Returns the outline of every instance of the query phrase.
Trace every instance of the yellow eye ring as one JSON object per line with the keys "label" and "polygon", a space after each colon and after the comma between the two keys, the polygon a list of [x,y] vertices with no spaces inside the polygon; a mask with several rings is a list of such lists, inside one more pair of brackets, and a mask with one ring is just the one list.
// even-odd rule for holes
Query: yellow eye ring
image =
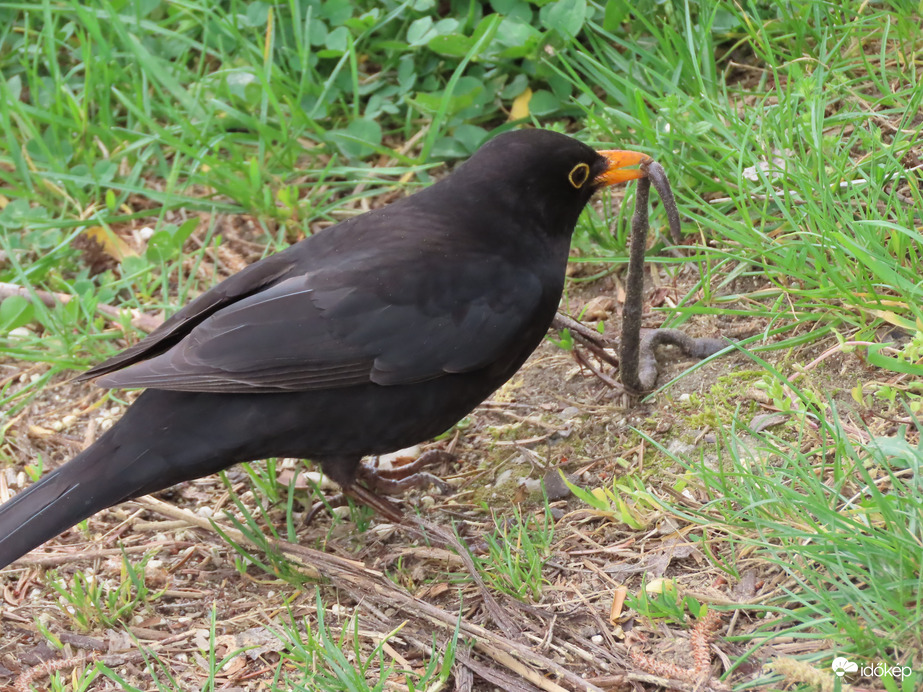
{"label": "yellow eye ring", "polygon": [[586,182],[589,176],[590,169],[588,164],[584,163],[579,163],[572,169],[568,175],[569,183],[576,189],[580,189]]}

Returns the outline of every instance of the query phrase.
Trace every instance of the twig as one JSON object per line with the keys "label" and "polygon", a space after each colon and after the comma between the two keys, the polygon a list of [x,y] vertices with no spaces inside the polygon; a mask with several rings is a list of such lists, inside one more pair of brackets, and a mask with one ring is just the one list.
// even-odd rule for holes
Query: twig
{"label": "twig", "polygon": [[16,567],[33,566],[46,568],[59,566],[79,561],[91,561],[104,558],[121,556],[123,552],[128,553],[143,552],[167,545],[177,547],[188,547],[195,544],[188,542],[166,541],[158,541],[139,545],[118,548],[95,550],[90,551],[84,550],[78,552],[48,555],[37,555],[32,554],[19,558],[16,562]]}
{"label": "twig", "polygon": [[[52,308],[59,304],[67,304],[75,297],[71,295],[28,288],[0,281],[0,301],[11,296],[20,296],[30,300],[36,299],[47,307]],[[147,314],[135,309],[130,309],[132,325],[145,332],[151,332],[163,322],[162,318]],[[106,304],[96,304],[97,311],[103,314],[113,322],[120,323],[122,309]]]}
{"label": "twig", "polygon": [[478,589],[487,610],[494,621],[504,633],[508,637],[512,638],[519,630],[509,618],[496,600],[488,590],[476,567],[468,549],[460,542],[455,534],[435,524],[421,519],[418,525],[426,531],[421,533],[416,526],[406,526],[409,530],[428,539],[435,535],[444,545],[451,546],[462,562]]}
{"label": "twig", "polygon": [[[458,616],[413,596],[395,586],[382,572],[369,568],[365,564],[281,540],[266,539],[269,545],[315,575],[320,575],[331,580],[338,587],[350,592],[358,602],[375,598],[402,612],[409,620],[429,622],[448,632],[459,630],[462,635],[492,646],[496,649],[516,659],[522,665],[547,671],[578,692],[604,692],[553,660],[520,643],[472,623],[459,620]],[[255,545],[242,532],[206,519],[191,512],[150,497],[146,496],[133,501],[172,518],[182,518],[203,529],[214,532],[219,529],[233,540]]]}

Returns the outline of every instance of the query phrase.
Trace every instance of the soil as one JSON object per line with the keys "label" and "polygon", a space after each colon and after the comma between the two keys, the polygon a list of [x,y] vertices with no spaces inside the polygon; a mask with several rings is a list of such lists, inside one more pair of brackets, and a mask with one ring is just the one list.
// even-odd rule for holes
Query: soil
{"label": "soil", "polygon": [[[208,678],[210,630],[214,629],[217,661],[247,645],[254,648],[231,656],[217,672],[216,688],[230,690],[264,689],[279,669],[294,680],[301,679],[280,631],[316,622],[319,603],[335,642],[346,637],[353,666],[387,638],[383,664],[421,672],[434,645],[441,651],[459,622],[494,633],[475,647],[457,650],[454,689],[493,690],[578,689],[560,670],[606,689],[628,689],[704,669],[710,689],[723,689],[716,679],[743,648],[722,638],[709,652],[708,635],[681,620],[652,619],[620,601],[624,593],[643,600],[644,588],[675,588],[705,604],[747,603],[775,590],[784,578],[776,566],[753,558],[735,582],[703,553],[704,530],[680,516],[639,500],[628,489],[642,487],[653,496],[692,507],[705,500],[694,485],[676,491],[687,474],[682,462],[717,464],[720,441],[734,419],[774,427],[782,436],[790,422],[764,387],[763,367],[735,350],[700,367],[668,348],[660,351],[660,383],[673,382],[642,400],[613,388],[549,339],[514,378],[445,437],[426,446],[452,451],[457,460],[433,470],[453,487],[445,497],[425,488],[394,498],[409,519],[409,527],[396,526],[356,508],[321,512],[309,526],[302,522],[314,499],[299,460],[278,460],[282,479],[295,479],[292,522],[297,544],[356,562],[363,568],[320,565],[321,579],[294,563],[282,567],[250,547],[262,570],[211,527],[195,528],[190,519],[213,519],[225,526],[246,507],[262,530],[286,535],[286,488],[271,499],[252,478],[265,478],[265,471],[228,470],[226,483],[213,475],[164,491],[156,496],[185,512],[186,520],[163,516],[148,505],[131,502],[104,511],[45,545],[0,575],[0,682],[41,685],[51,665],[68,675],[102,661],[130,685],[151,690],[153,676],[144,658],[156,655],[181,689],[200,689]],[[28,486],[27,464],[61,465],[115,419],[125,407],[96,388],[57,377],[5,424],[4,458],[13,462],[0,473],[0,500]],[[806,365],[799,387],[833,396],[843,418],[883,434],[896,428],[883,403],[859,408],[850,393],[857,384],[884,376],[828,336],[796,350],[761,351],[759,355],[790,378]],[[479,561],[490,556],[489,535],[520,542],[517,526],[554,526],[538,592],[514,598],[471,572],[472,563],[451,552],[453,528]],[[617,334],[622,278],[618,271],[601,280],[570,285],[567,304],[572,314],[600,295],[611,299],[593,304],[595,318],[606,317],[606,336]],[[674,277],[655,265],[647,281],[647,298],[664,310],[650,310],[645,326],[657,326],[699,278],[689,267]],[[765,321],[701,315],[681,325],[694,336],[754,337],[768,328]],[[252,225],[226,228],[226,249],[212,259],[219,275],[255,258]],[[767,644],[731,681],[750,679],[768,657],[804,652],[819,642]],[[593,509],[569,492],[558,471],[586,491],[620,490],[621,508]],[[12,388],[23,387],[47,365],[8,361],[0,365]],[[59,593],[77,594],[79,587],[112,600],[111,606],[77,608]],[[142,564],[147,595],[132,604],[133,587],[123,564],[123,552],[132,565]],[[751,277],[724,286],[723,292],[743,296],[765,286]],[[738,633],[767,623],[734,616]],[[390,673],[391,689],[407,689],[402,672]],[[513,644],[534,652],[534,659],[509,653]],[[588,356],[598,370],[617,380],[614,370]],[[588,264],[574,264],[572,274],[592,272]],[[543,513],[542,480],[549,496],[548,514]],[[112,684],[100,677],[93,690]]]}

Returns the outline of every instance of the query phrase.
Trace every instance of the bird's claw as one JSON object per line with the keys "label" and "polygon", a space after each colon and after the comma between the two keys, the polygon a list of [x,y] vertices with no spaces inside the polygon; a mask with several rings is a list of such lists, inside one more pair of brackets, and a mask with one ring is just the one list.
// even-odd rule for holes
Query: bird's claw
{"label": "bird's claw", "polygon": [[412,488],[419,488],[429,485],[437,487],[441,494],[447,494],[452,491],[452,486],[445,481],[431,473],[421,470],[435,464],[450,461],[454,461],[456,457],[452,454],[441,450],[428,450],[412,462],[392,469],[382,469],[370,462],[362,462],[359,468],[358,477],[372,490],[380,493],[394,495]]}
{"label": "bird's claw", "polygon": [[455,455],[441,450],[429,450],[412,462],[393,469],[380,469],[372,462],[362,461],[359,466],[357,476],[363,484],[352,483],[341,492],[328,499],[316,502],[309,511],[304,520],[304,526],[310,524],[322,509],[344,506],[346,498],[350,497],[370,507],[378,513],[391,521],[399,521],[402,517],[400,509],[392,502],[381,496],[398,494],[412,488],[420,488],[428,485],[435,486],[443,496],[453,490],[452,486],[440,478],[420,469],[442,462],[456,460]]}

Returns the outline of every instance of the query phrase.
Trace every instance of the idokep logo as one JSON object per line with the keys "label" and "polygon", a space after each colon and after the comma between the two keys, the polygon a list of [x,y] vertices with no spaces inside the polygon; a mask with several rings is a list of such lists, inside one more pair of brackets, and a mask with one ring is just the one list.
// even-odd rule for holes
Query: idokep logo
{"label": "idokep logo", "polygon": [[841,656],[837,656],[832,662],[831,666],[833,671],[838,677],[842,677],[848,673],[858,673],[865,677],[873,677],[882,678],[886,676],[900,680],[910,676],[913,670],[908,666],[889,666],[880,662],[874,665],[864,665],[860,668],[858,664],[849,660]]}
{"label": "idokep logo", "polygon": [[847,673],[858,671],[858,665],[854,662],[850,661],[844,657],[836,657],[831,664],[833,672],[839,677],[843,677]]}

